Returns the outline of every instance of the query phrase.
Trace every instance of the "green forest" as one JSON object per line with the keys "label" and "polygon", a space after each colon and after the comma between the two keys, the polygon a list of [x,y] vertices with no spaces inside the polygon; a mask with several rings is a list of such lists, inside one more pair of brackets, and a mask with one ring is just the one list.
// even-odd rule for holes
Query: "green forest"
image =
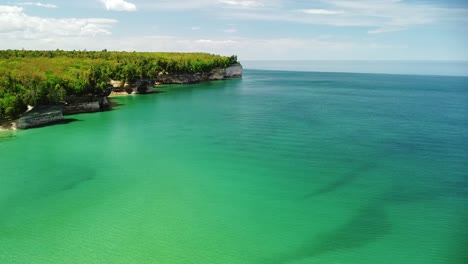
{"label": "green forest", "polygon": [[143,78],[156,79],[159,73],[199,73],[208,72],[217,67],[227,67],[237,62],[237,56],[228,57],[203,53],[173,53],[151,52],[117,52],[104,50],[100,51],[61,51],[0,50],[0,119],[13,119],[17,117],[27,109],[27,105],[41,105],[54,104],[64,100],[65,96],[76,95],[98,95],[103,93],[111,79],[130,82]]}

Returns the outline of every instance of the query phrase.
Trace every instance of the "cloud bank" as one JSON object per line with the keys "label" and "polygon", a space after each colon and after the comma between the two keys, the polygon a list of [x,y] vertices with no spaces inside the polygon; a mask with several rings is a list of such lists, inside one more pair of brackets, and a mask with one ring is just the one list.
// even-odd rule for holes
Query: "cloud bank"
{"label": "cloud bank", "polygon": [[111,26],[117,22],[117,20],[100,18],[45,18],[27,15],[24,11],[22,7],[12,6],[4,6],[0,5],[0,35],[3,40],[15,40],[34,39],[38,41],[45,41],[52,38],[69,37],[93,37],[99,35],[111,35]]}
{"label": "cloud bank", "polygon": [[132,3],[128,2],[124,0],[101,0],[104,4],[107,10],[112,11],[136,11],[137,9],[136,5]]}
{"label": "cloud bank", "polygon": [[39,2],[21,2],[23,3],[18,3],[18,5],[23,6],[34,6],[48,8],[58,8],[58,6],[53,4],[46,4]]}

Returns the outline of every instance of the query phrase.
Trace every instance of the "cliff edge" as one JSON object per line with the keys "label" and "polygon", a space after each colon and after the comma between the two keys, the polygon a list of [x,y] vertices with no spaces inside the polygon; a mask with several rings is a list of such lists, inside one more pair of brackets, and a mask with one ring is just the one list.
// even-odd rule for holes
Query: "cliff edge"
{"label": "cliff edge", "polygon": [[236,78],[242,78],[243,68],[240,63],[236,63],[224,68],[215,68],[208,72],[192,73],[176,73],[160,72],[156,79],[139,79],[130,83],[126,82],[124,83],[119,80],[111,80],[109,83],[112,87],[113,94],[118,94],[125,93],[132,94],[151,93],[155,84],[191,84],[209,81]]}

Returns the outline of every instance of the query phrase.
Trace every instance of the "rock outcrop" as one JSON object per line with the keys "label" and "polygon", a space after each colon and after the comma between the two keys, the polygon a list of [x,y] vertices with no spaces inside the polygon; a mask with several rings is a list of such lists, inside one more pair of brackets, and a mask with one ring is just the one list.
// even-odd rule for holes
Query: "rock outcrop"
{"label": "rock outcrop", "polygon": [[62,109],[63,107],[60,105],[54,105],[52,106],[44,106],[36,107],[27,113],[16,121],[16,127],[20,129],[25,129],[44,125],[54,123],[60,122],[64,120]]}
{"label": "rock outcrop", "polygon": [[106,96],[91,96],[79,97],[74,96],[74,97],[67,97],[63,109],[63,114],[66,115],[82,113],[86,113],[97,112],[107,109],[110,105],[108,100]]}
{"label": "rock outcrop", "polygon": [[152,93],[154,90],[155,81],[151,79],[140,79],[132,83],[124,82],[117,80],[112,80],[108,83],[112,86],[112,93],[115,94],[143,94]]}
{"label": "rock outcrop", "polygon": [[227,78],[238,78],[242,77],[243,69],[242,65],[239,63],[235,64],[234,64],[226,68],[225,71],[224,77]]}
{"label": "rock outcrop", "polygon": [[104,110],[110,107],[110,104],[106,96],[94,96],[76,97],[67,97],[67,101],[60,105],[42,106],[38,106],[27,112],[17,120],[14,127],[20,129],[26,129],[65,121],[64,120],[64,115],[95,112]]}

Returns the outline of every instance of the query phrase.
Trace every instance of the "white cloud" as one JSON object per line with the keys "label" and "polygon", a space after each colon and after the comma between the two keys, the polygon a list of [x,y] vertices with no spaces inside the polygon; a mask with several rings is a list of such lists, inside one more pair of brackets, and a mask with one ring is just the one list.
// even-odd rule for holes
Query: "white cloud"
{"label": "white cloud", "polygon": [[385,44],[375,43],[371,43],[367,45],[369,46],[368,47],[372,49],[402,49],[406,49],[409,47],[405,45],[397,45]]}
{"label": "white cloud", "polygon": [[197,39],[199,40],[195,40],[194,43],[201,44],[219,45],[227,45],[235,43],[237,43],[236,41],[230,40],[219,40],[201,39]]}
{"label": "white cloud", "polygon": [[101,0],[101,2],[103,2],[107,10],[118,11],[136,11],[137,9],[136,5],[132,3],[128,2],[124,0]]}
{"label": "white cloud", "polygon": [[[36,17],[27,15],[21,7],[11,6],[0,6],[0,34],[3,39],[9,39],[16,45],[16,41],[20,41],[26,39],[44,40],[53,38],[68,37],[72,38],[77,37],[92,37],[100,35],[111,35],[110,27],[118,21],[113,19],[93,18],[84,19],[80,18],[71,18],[61,19]],[[6,44],[4,40],[1,44]]]}
{"label": "white cloud", "polygon": [[[241,60],[282,59],[370,59],[400,58],[420,58],[428,55],[413,55],[415,45],[409,41],[404,40],[393,43],[379,43],[377,36],[368,36],[368,39],[358,39],[350,35],[324,35],[325,31],[319,31],[315,37],[310,34],[303,34],[303,37],[295,38],[278,37],[273,39],[245,38],[240,34],[222,34],[236,32],[236,28],[244,27],[246,22],[256,25],[251,20],[280,21],[294,23],[343,27],[354,27],[370,34],[375,34],[402,30],[423,25],[435,25],[443,23],[453,23],[464,25],[461,21],[468,22],[468,9],[444,7],[428,4],[392,0],[386,1],[380,0],[370,1],[360,0],[352,1],[324,0],[313,3],[301,10],[284,0],[254,1],[258,4],[238,4],[243,1],[233,1],[237,4],[224,3],[218,0],[166,0],[152,1],[127,0],[137,4],[139,9],[164,9],[166,13],[195,8],[218,23],[214,30],[204,26],[201,32],[198,22],[183,26],[184,32],[173,32],[179,36],[150,36],[126,37],[121,34],[112,36],[112,29],[118,21],[113,19],[93,18],[52,18],[32,16],[28,14],[28,8],[17,6],[0,6],[0,49],[16,48],[37,49],[76,49],[99,50],[105,48],[112,50],[209,52],[225,55],[237,54]],[[435,54],[432,58],[455,58],[468,56],[466,52],[462,53],[460,48],[452,52],[448,51]],[[156,32],[165,32],[164,23],[156,21],[162,28]],[[190,29],[196,31],[184,36]],[[93,0],[95,4],[100,5],[99,1]],[[459,47],[466,42],[460,41]],[[241,33],[248,32],[244,28]],[[197,35],[192,39],[190,35]]]}
{"label": "white cloud", "polygon": [[[407,58],[405,51],[408,47],[385,43],[371,42],[364,40],[359,41],[343,40],[319,36],[315,38],[246,38],[230,36],[226,38],[221,37],[215,38],[196,38],[161,35],[149,35],[136,38],[131,36],[117,36],[101,34],[91,38],[77,35],[69,36],[60,35],[42,34],[38,37],[33,35],[29,38],[16,39],[12,33],[4,34],[0,33],[0,37],[4,40],[0,44],[0,49],[13,49],[17,48],[50,50],[58,48],[68,50],[101,50],[105,48],[109,50],[132,51],[187,52],[205,52],[229,56],[237,54],[240,60],[302,60],[371,59],[395,59]],[[101,22],[98,19],[90,22]]]}
{"label": "white cloud", "polygon": [[38,2],[21,2],[23,3],[18,3],[18,5],[25,6],[34,6],[48,8],[58,8],[58,6],[53,4],[46,4]]}
{"label": "white cloud", "polygon": [[362,27],[364,31],[373,34],[398,31],[408,29],[419,26],[446,23],[452,23],[459,25],[462,23],[468,23],[468,8],[445,7],[434,4],[419,2],[410,2],[398,0],[358,0],[354,1],[334,0],[321,0],[323,1],[309,3],[311,8],[296,10],[294,5],[289,4],[285,1],[277,1],[275,5],[262,8],[252,8],[247,11],[243,10],[230,10],[227,12],[222,12],[221,16],[232,19],[245,20],[281,21],[305,24],[324,25],[342,27]]}
{"label": "white cloud", "polygon": [[344,12],[345,11],[335,10],[317,9],[303,9],[298,11],[306,14],[317,15],[330,15],[343,14]]}
{"label": "white cloud", "polygon": [[139,7],[142,9],[161,10],[168,10],[179,11],[186,10],[197,9],[205,11],[209,10],[211,11],[215,10],[218,11],[227,9],[232,10],[236,9],[238,10],[257,9],[275,7],[279,7],[282,0],[160,0],[158,1],[147,1],[139,3]]}
{"label": "white cloud", "polygon": [[215,0],[161,0],[155,2],[151,1],[147,1],[139,3],[139,8],[147,10],[169,10],[173,11],[197,9],[203,9],[212,7],[218,2]]}
{"label": "white cloud", "polygon": [[[108,50],[143,51],[184,52],[204,52],[229,56],[232,55],[238,55],[241,60],[259,60],[267,58],[281,60],[322,59],[333,59],[342,58],[351,51],[359,53],[360,49],[368,51],[369,47],[350,42],[326,41],[315,39],[282,38],[274,39],[248,38],[204,38],[200,39],[170,36],[149,36],[137,38],[129,37],[119,37],[117,42],[115,38],[107,36],[78,41],[72,38],[52,38],[43,43],[38,43],[34,40],[24,41],[26,48],[30,47],[27,43],[34,42],[35,48],[43,48],[47,49],[58,47],[62,49],[74,49],[101,50],[106,47]],[[283,52],[286,50],[290,52]]]}
{"label": "white cloud", "polygon": [[391,32],[400,31],[404,29],[403,27],[391,27],[387,26],[385,27],[378,28],[376,29],[368,30],[367,33],[371,34],[375,34],[386,33]]}
{"label": "white cloud", "polygon": [[243,7],[248,7],[246,8],[253,7],[262,7],[266,5],[261,1],[255,0],[218,0],[219,2],[230,6]]}
{"label": "white cloud", "polygon": [[441,3],[437,4],[424,1],[382,0],[356,0],[352,1],[342,0],[300,1],[303,9],[298,9],[296,1],[278,0],[161,0],[157,1],[139,1],[139,7],[143,9],[180,11],[193,9],[201,10],[209,15],[224,19],[247,20],[281,21],[285,22],[343,27],[362,27],[363,31],[372,34],[404,30],[423,25],[427,25],[450,22],[460,25],[461,21],[468,24],[468,9],[445,6]]}
{"label": "white cloud", "polygon": [[346,18],[351,22],[361,21],[366,26],[375,28],[368,31],[368,33],[373,34],[403,30],[416,26],[432,24],[450,20],[467,21],[468,15],[468,9],[441,7],[434,4],[414,3],[398,0],[361,0],[353,1],[331,0],[325,0],[331,7],[335,8],[344,9],[347,15]]}
{"label": "white cloud", "polygon": [[232,33],[236,33],[239,31],[237,29],[233,28],[228,28],[230,29],[225,29],[224,32],[227,33],[234,34]]}

